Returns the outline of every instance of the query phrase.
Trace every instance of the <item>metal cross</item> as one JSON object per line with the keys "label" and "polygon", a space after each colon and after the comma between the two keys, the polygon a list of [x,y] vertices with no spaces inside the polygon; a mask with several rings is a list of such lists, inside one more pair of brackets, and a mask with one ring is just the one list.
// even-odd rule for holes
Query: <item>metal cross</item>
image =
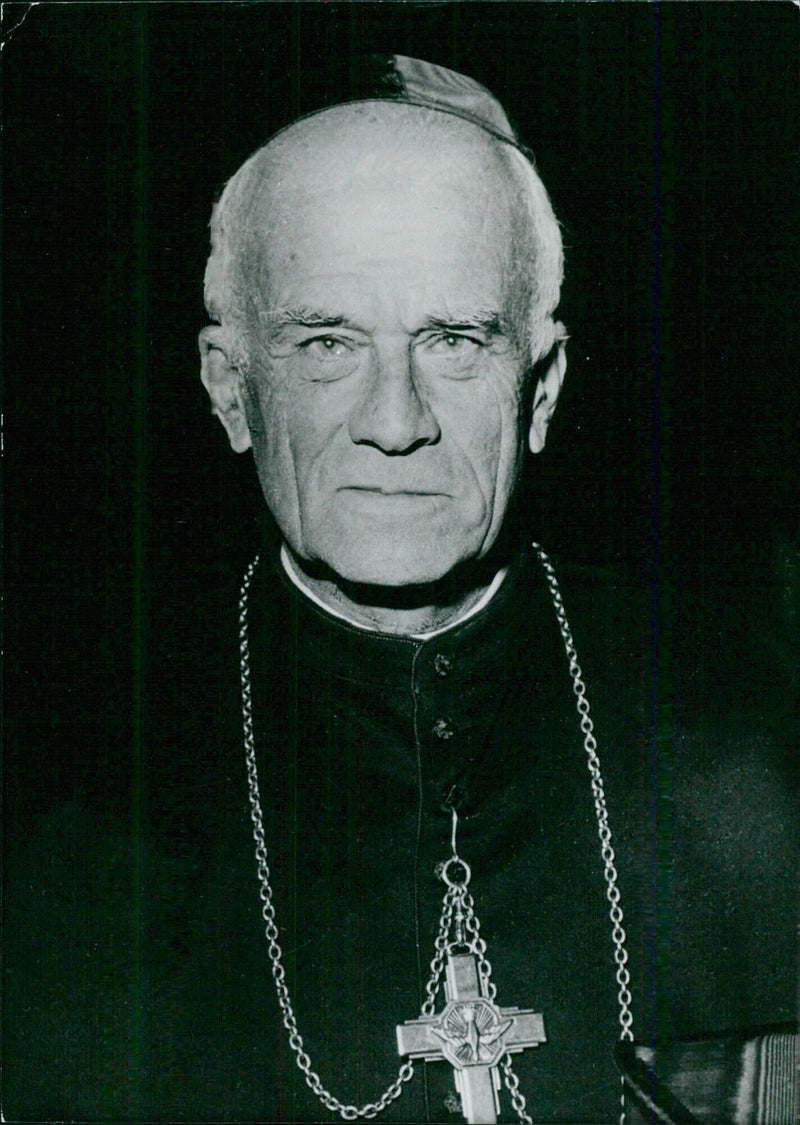
{"label": "metal cross", "polygon": [[500,1063],[505,1053],[517,1053],[546,1041],[542,1014],[516,1008],[501,1009],[484,996],[475,954],[448,954],[445,986],[446,1006],[438,1016],[422,1017],[397,1026],[398,1051],[401,1056],[432,1061],[444,1059],[454,1068],[454,1079],[466,1122],[478,1125],[494,1125],[499,1113]]}

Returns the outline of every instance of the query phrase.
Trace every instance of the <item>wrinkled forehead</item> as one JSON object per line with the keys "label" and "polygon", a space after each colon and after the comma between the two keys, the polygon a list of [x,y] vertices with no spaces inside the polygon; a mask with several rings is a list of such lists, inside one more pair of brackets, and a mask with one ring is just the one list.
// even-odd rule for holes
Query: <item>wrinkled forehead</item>
{"label": "wrinkled forehead", "polygon": [[469,203],[476,214],[485,214],[505,226],[519,209],[519,189],[510,169],[506,146],[474,124],[443,113],[403,104],[368,102],[335,107],[300,122],[281,133],[249,160],[228,187],[226,205],[229,229],[234,225],[267,239],[303,213],[332,206],[339,200],[384,194],[398,206],[438,192]]}

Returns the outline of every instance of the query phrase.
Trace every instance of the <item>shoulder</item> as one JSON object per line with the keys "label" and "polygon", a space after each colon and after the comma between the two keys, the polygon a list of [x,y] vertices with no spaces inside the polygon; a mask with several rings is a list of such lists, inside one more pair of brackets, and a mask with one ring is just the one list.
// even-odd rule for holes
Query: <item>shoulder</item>
{"label": "shoulder", "polygon": [[671,604],[662,607],[657,689],[656,757],[659,788],[654,838],[661,856],[661,886],[673,965],[676,1026],[689,1035],[731,1028],[752,1028],[793,1019],[796,1013],[796,916],[798,855],[795,708],[789,622],[783,618],[778,592],[769,586],[709,579],[670,590]]}
{"label": "shoulder", "polygon": [[572,565],[554,562],[591,708],[613,809],[619,809],[620,840],[638,854],[638,878],[629,888],[641,898],[657,1010],[652,1016],[665,1034],[688,1035],[774,1024],[794,1018],[796,998],[796,918],[798,851],[796,741],[796,654],[780,590],[725,580],[643,582],[608,568]]}

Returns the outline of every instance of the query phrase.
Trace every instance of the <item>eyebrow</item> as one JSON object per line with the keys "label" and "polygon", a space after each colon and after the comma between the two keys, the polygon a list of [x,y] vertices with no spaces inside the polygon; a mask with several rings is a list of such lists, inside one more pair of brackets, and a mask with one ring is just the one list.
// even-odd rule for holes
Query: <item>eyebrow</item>
{"label": "eyebrow", "polygon": [[504,319],[497,311],[480,309],[470,313],[459,312],[454,315],[438,315],[427,317],[424,326],[413,335],[418,335],[433,328],[443,331],[481,331],[489,335],[495,335],[504,333]]}
{"label": "eyebrow", "polygon": [[[432,330],[447,331],[481,331],[490,336],[503,334],[509,330],[505,318],[495,309],[479,308],[472,310],[462,309],[433,314],[426,317],[422,326],[411,334],[415,337]],[[320,328],[346,328],[358,331],[365,331],[364,326],[344,315],[304,306],[291,307],[277,307],[265,311],[260,315],[270,328],[279,330],[293,326],[315,329]]]}
{"label": "eyebrow", "polygon": [[268,326],[278,329],[291,326],[295,326],[311,328],[323,328],[346,327],[355,329],[359,326],[345,316],[301,306],[299,307],[280,307],[266,310],[260,315]]}

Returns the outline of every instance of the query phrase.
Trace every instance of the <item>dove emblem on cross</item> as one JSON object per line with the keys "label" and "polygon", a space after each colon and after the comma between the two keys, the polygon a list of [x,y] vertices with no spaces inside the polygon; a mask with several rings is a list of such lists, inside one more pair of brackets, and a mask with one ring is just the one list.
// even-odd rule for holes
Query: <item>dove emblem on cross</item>
{"label": "dove emblem on cross", "polygon": [[503,1036],[512,1026],[513,1020],[499,1018],[498,1008],[486,1000],[470,1001],[451,1001],[441,1014],[439,1024],[430,1028],[431,1033],[442,1042],[444,1055],[456,1066],[484,1065],[493,1066],[504,1050]]}
{"label": "dove emblem on cross", "polygon": [[397,1027],[398,1052],[402,1055],[429,1061],[446,1060],[454,1069],[454,1080],[466,1121],[475,1125],[493,1125],[500,1111],[498,1094],[500,1083],[499,1067],[505,1054],[515,1054],[546,1041],[542,1014],[516,1008],[501,1008],[484,995],[475,954],[448,954],[446,970],[446,1005],[440,1014],[406,1022]]}

